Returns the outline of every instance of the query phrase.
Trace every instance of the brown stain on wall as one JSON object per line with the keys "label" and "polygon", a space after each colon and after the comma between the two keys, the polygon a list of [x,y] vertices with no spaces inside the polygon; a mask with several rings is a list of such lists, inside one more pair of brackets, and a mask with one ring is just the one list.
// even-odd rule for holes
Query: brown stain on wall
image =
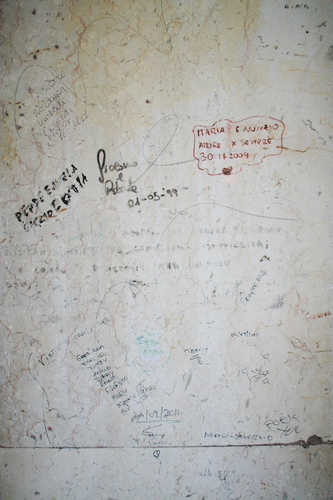
{"label": "brown stain on wall", "polygon": [[[147,112],[147,100],[151,104],[150,111],[158,115],[173,107],[175,103],[201,101],[203,93],[210,96],[218,89],[224,88],[230,95],[230,100],[239,98],[240,87],[248,90],[249,84],[246,74],[252,51],[252,38],[257,29],[261,2],[257,0],[249,2],[236,2],[227,0],[222,3],[217,2],[210,8],[205,2],[193,1],[183,5],[163,3],[163,19],[160,12],[161,7],[158,3],[148,2],[147,6],[137,12],[132,2],[126,1],[112,7],[106,2],[80,15],[81,28],[76,51],[80,53],[80,66],[73,74],[75,85],[81,96],[85,85],[90,120],[102,126],[108,122],[110,127],[110,118],[94,112],[93,107],[98,104],[108,109],[115,121],[128,122],[129,127]],[[72,22],[64,23],[64,29],[73,39]],[[78,8],[72,6],[70,12],[75,15]],[[74,53],[70,61],[76,62]],[[96,50],[96,36],[99,42]],[[126,11],[127,19],[123,18]]]}
{"label": "brown stain on wall", "polygon": [[9,114],[3,107],[2,112],[3,117],[0,123],[0,133],[1,137],[0,150],[0,163],[2,167],[12,167],[18,158],[15,141],[13,138],[13,132],[7,123],[7,120],[11,120]]}
{"label": "brown stain on wall", "polygon": [[309,313],[306,314],[306,319],[309,320],[313,319],[317,319],[329,316],[331,315],[331,312],[329,311],[325,311],[327,312],[314,314],[312,316],[308,316]]}

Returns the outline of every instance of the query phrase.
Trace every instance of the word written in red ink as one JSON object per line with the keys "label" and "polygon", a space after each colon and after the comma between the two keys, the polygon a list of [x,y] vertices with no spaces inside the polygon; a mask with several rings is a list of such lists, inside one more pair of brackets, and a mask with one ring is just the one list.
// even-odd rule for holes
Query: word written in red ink
{"label": "word written in red ink", "polygon": [[242,166],[247,165],[257,165],[267,156],[277,155],[281,153],[283,149],[283,133],[286,125],[281,121],[270,117],[255,116],[236,122],[227,119],[220,120],[211,126],[197,126],[193,128],[194,142],[193,156],[198,160],[198,169],[207,171],[208,175],[223,175],[226,181],[230,184],[235,182],[236,174],[242,170]]}

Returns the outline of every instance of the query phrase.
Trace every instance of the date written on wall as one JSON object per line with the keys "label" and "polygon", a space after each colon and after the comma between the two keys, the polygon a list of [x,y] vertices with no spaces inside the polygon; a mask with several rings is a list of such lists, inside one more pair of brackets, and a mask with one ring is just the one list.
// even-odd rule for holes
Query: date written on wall
{"label": "date written on wall", "polygon": [[[137,185],[132,181],[131,176],[127,176],[127,172],[138,166],[137,162],[130,163],[122,162],[117,162],[108,165],[106,161],[106,153],[104,149],[99,149],[97,153],[97,163],[100,175],[98,179],[104,186],[105,192],[107,196],[110,195],[116,196],[122,193],[130,193],[131,197],[128,201],[128,205],[130,208],[141,205],[143,203],[152,201],[156,202],[161,200],[165,197],[169,198],[178,197],[178,191],[174,188],[163,188],[159,191],[154,191],[154,192],[142,195],[139,193]],[[113,178],[106,178],[107,175]]]}
{"label": "date written on wall", "polygon": [[257,165],[267,156],[277,155],[281,153],[283,149],[283,133],[286,125],[281,121],[270,117],[254,116],[243,120],[236,122],[227,119],[218,121],[211,126],[197,126],[193,128],[194,142],[193,156],[198,162],[198,169],[207,171],[208,175],[223,175],[226,181],[231,184],[235,181],[236,174],[241,171],[243,165]]}
{"label": "date written on wall", "polygon": [[140,424],[155,423],[165,422],[174,423],[179,423],[182,421],[179,419],[180,415],[180,409],[170,409],[162,407],[158,411],[157,409],[151,410],[146,410],[145,412],[135,413],[134,414],[131,420],[131,423],[135,421]]}
{"label": "date written on wall", "polygon": [[[177,424],[181,423],[180,416],[180,410],[176,408],[172,409],[161,407],[160,409],[148,410],[144,412],[137,413],[135,412],[130,422],[135,422],[139,424],[143,424],[142,428],[141,435],[154,439],[162,439],[166,436],[167,428],[173,427],[176,423]],[[163,444],[159,440],[156,444]]]}

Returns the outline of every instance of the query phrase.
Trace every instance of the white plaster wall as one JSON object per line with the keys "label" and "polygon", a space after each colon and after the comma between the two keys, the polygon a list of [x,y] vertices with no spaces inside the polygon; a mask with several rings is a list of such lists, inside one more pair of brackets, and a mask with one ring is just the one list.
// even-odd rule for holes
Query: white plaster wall
{"label": "white plaster wall", "polygon": [[182,499],[332,499],[332,370],[331,199],[333,20],[331,1],[319,0],[298,3],[291,0],[149,1],[2,1],[1,6],[1,223],[1,418],[0,423],[1,499]]}

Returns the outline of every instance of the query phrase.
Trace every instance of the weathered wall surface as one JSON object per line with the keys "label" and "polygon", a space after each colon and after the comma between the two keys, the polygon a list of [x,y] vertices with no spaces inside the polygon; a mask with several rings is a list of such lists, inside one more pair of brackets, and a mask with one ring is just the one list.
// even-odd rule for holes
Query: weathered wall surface
{"label": "weathered wall surface", "polygon": [[332,246],[332,145],[333,4],[328,0],[308,0],[305,4],[289,0],[181,0],[115,1],[4,0],[1,4],[1,223],[1,419],[0,423],[1,499],[79,500],[176,499],[332,499]]}

